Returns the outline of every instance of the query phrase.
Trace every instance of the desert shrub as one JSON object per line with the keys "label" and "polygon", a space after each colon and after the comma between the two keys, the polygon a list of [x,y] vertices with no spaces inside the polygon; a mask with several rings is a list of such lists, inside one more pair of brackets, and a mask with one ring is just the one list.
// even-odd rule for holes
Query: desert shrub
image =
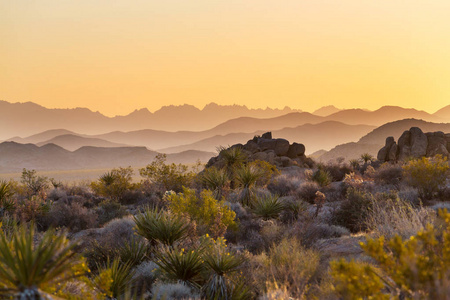
{"label": "desert shrub", "polygon": [[273,245],[268,252],[255,257],[253,273],[253,277],[255,282],[255,288],[261,291],[267,291],[267,283],[277,283],[285,286],[292,297],[300,297],[305,291],[319,264],[320,257],[318,253],[311,249],[307,249],[303,248],[298,240],[294,239],[284,239],[279,243]]}
{"label": "desert shrub", "polygon": [[347,199],[343,201],[339,208],[333,213],[332,218],[332,224],[342,226],[349,229],[353,233],[367,230],[367,225],[366,220],[372,207],[373,202],[372,195],[364,192],[357,189],[352,188],[347,191]]}
{"label": "desert shrub", "polygon": [[345,175],[350,173],[353,171],[352,170],[348,165],[344,164],[330,164],[323,165],[323,169],[328,172],[332,179],[332,181],[341,181],[344,179]]}
{"label": "desert shrub", "polygon": [[338,238],[343,236],[350,235],[350,231],[347,228],[340,226],[325,224],[321,223],[316,220],[310,221],[311,220],[298,221],[288,232],[289,236],[294,237],[299,240],[302,245],[306,247],[310,247],[314,245],[318,240],[325,239]]}
{"label": "desert shrub", "polygon": [[249,163],[248,162],[248,167],[258,169],[262,175],[261,176],[257,181],[257,185],[262,186],[267,185],[272,178],[272,177],[280,174],[280,172],[275,165],[272,164],[266,161],[258,160],[256,160]]}
{"label": "desert shrub", "polygon": [[127,213],[125,209],[120,203],[112,201],[107,200],[103,200],[99,205],[96,209],[96,210],[98,217],[98,221],[99,225],[102,225],[114,219],[119,219],[125,216]]}
{"label": "desert shrub", "polygon": [[311,179],[319,185],[319,186],[324,187],[330,184],[333,180],[333,179],[330,172],[324,168],[320,168],[314,172]]}
{"label": "desert shrub", "polygon": [[228,206],[226,206],[223,200],[217,201],[213,196],[212,191],[204,190],[200,193],[200,197],[197,197],[194,189],[183,188],[183,192],[176,194],[168,194],[166,198],[170,210],[175,214],[181,216],[186,216],[192,220],[194,220],[200,228],[199,229],[205,233],[209,233],[216,237],[224,234],[228,227],[236,228],[236,224],[234,220],[236,215]]}
{"label": "desert shrub", "polygon": [[45,221],[51,207],[51,203],[45,200],[40,196],[35,195],[28,199],[26,198],[18,201],[16,206],[15,215],[20,221],[24,223],[34,221],[37,226],[41,228],[45,225]]}
{"label": "desert shrub", "polygon": [[145,167],[139,170],[140,175],[148,180],[160,188],[162,192],[168,191],[172,190],[176,192],[181,192],[183,186],[187,187],[191,185],[196,174],[193,170],[189,170],[188,166],[181,164],[166,164],[166,154],[158,154],[155,158],[153,162]]}
{"label": "desert shrub", "polygon": [[300,199],[309,203],[313,204],[316,196],[316,192],[319,191],[320,187],[316,182],[310,182],[308,181],[301,184],[294,193],[295,196]]}
{"label": "desert shrub", "polygon": [[91,187],[94,192],[99,195],[110,198],[114,201],[120,202],[128,191],[137,187],[132,183],[133,169],[130,167],[126,168],[116,168],[104,174],[96,181],[91,183]]}
{"label": "desert shrub", "polygon": [[200,176],[200,180],[204,187],[212,191],[213,191],[214,197],[218,200],[222,199],[225,194],[225,192],[229,186],[229,180],[227,172],[223,169],[218,169],[215,167],[209,167],[211,168],[206,168]]}
{"label": "desert shrub", "polygon": [[281,200],[279,196],[275,195],[269,195],[271,196],[261,197],[256,199],[253,204],[252,209],[255,215],[264,219],[277,219],[282,211],[285,209],[285,203]]}
{"label": "desert shrub", "polygon": [[144,261],[138,265],[133,269],[134,273],[134,277],[133,278],[134,282],[136,282],[136,286],[139,286],[146,289],[151,289],[151,285],[156,281],[158,273],[158,265],[152,261]]}
{"label": "desert shrub", "polygon": [[403,177],[403,170],[401,165],[395,164],[385,163],[381,165],[381,167],[377,169],[373,176],[376,182],[382,184],[392,184],[396,186],[398,186],[400,183]]}
{"label": "desert shrub", "polygon": [[2,299],[40,299],[47,298],[47,293],[54,294],[56,290],[72,278],[86,274],[88,270],[81,257],[72,251],[76,244],[70,243],[62,233],[57,233],[53,230],[46,231],[38,240],[32,225],[29,230],[23,225],[11,234],[8,238],[4,233],[0,233],[0,280],[2,287],[0,291],[0,295]]}
{"label": "desert shrub", "polygon": [[194,291],[189,287],[181,283],[158,283],[153,286],[152,291],[152,295],[153,295],[152,299],[156,300],[182,299],[201,299],[200,294]]}
{"label": "desert shrub", "polygon": [[298,187],[301,183],[301,181],[299,177],[291,176],[284,174],[276,176],[274,179],[273,178],[267,186],[267,188],[272,194],[276,194],[282,196],[286,196],[288,195]]}
{"label": "desert shrub", "polygon": [[48,178],[43,176],[38,176],[36,170],[28,170],[24,168],[22,172],[21,179],[22,184],[26,186],[28,197],[34,196],[44,192],[48,187]]}
{"label": "desert shrub", "polygon": [[376,237],[384,236],[387,240],[397,235],[398,235],[405,239],[415,235],[420,231],[425,229],[426,225],[434,222],[436,215],[434,211],[430,209],[422,207],[414,208],[407,202],[397,198],[393,199],[388,199],[385,201],[373,201],[372,208],[366,221],[368,229],[372,231],[372,234]]}
{"label": "desert shrub", "polygon": [[235,180],[240,190],[240,195],[239,199],[241,203],[245,205],[250,206],[253,200],[254,196],[254,189],[258,180],[264,175],[261,170],[255,167],[247,166],[243,166],[235,170]]}
{"label": "desert shrub", "polygon": [[291,196],[292,197],[285,197],[283,198],[284,204],[284,209],[282,213],[281,212],[280,220],[284,223],[290,223],[298,219],[301,215],[305,213],[308,207],[307,203],[301,200],[295,199],[295,198]]}
{"label": "desert shrub", "polygon": [[47,218],[48,226],[57,227],[65,227],[72,232],[76,232],[82,230],[95,227],[97,224],[97,214],[94,210],[90,210],[82,206],[79,202],[72,201],[68,203],[60,202],[52,205]]}
{"label": "desert shrub", "polygon": [[56,202],[57,201],[67,201],[67,192],[59,188],[55,188],[50,191],[47,196],[47,199],[49,199]]}
{"label": "desert shrub", "polygon": [[405,177],[406,177],[410,185],[417,188],[422,199],[427,200],[432,199],[434,195],[438,192],[445,182],[448,174],[449,164],[447,160],[438,155],[438,156],[431,158],[424,157],[420,159],[409,161],[403,168]]}
{"label": "desert shrub", "polygon": [[154,246],[159,242],[165,245],[172,245],[176,242],[183,239],[187,236],[189,227],[185,220],[179,216],[162,210],[160,211],[148,208],[134,217],[137,233],[147,239],[152,246]]}
{"label": "desert shrub", "polygon": [[450,279],[450,263],[448,254],[450,250],[450,214],[446,211],[441,211],[440,216],[446,222],[442,231],[437,229],[430,225],[424,230],[404,241],[400,236],[395,236],[386,243],[384,237],[375,240],[371,239],[361,245],[365,253],[375,260],[382,272],[376,272],[372,266],[359,267],[353,262],[340,261],[331,264],[336,290],[341,296],[354,299],[367,296],[375,297],[381,299],[401,298],[414,299],[445,299],[448,294],[448,283]]}

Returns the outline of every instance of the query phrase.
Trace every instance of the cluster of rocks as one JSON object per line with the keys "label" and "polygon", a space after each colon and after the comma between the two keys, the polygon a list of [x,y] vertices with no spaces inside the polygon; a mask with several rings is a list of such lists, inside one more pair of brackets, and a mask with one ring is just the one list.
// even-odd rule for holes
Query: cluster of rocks
{"label": "cluster of rocks", "polygon": [[379,161],[385,162],[389,161],[393,162],[409,158],[432,157],[439,154],[443,156],[449,156],[450,148],[450,134],[445,134],[442,132],[435,132],[423,133],[421,129],[417,127],[412,127],[411,129],[404,132],[396,143],[393,137],[387,137],[385,146],[379,150],[377,157]]}
{"label": "cluster of rocks", "polygon": [[[303,144],[295,143],[290,144],[288,140],[280,138],[274,139],[273,140],[271,132],[267,132],[260,137],[256,136],[245,144],[236,144],[230,147],[229,149],[237,147],[242,149],[242,150],[247,156],[249,161],[253,161],[257,160],[266,161],[277,166],[278,168],[294,166],[307,167],[312,167],[313,161],[305,156],[305,147]],[[223,161],[222,157],[223,151],[217,156],[211,158],[205,167],[215,166],[219,168],[223,167]]]}

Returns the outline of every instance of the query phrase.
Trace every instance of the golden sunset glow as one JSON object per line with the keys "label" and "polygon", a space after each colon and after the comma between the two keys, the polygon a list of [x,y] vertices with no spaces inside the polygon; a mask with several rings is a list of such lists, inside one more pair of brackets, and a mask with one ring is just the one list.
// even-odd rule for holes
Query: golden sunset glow
{"label": "golden sunset glow", "polygon": [[309,111],[330,104],[343,108],[361,107],[375,109],[383,105],[399,105],[433,112],[450,103],[450,2],[445,0],[435,1],[365,1],[359,0],[337,1],[271,1],[267,0],[225,1],[197,0],[169,1],[43,1],[0,1],[0,99],[15,102],[32,101],[48,107],[87,107],[109,115],[126,114],[137,108],[146,107],[153,111],[164,105],[189,103],[200,107],[210,102],[225,104],[244,104],[252,108],[289,106]]}

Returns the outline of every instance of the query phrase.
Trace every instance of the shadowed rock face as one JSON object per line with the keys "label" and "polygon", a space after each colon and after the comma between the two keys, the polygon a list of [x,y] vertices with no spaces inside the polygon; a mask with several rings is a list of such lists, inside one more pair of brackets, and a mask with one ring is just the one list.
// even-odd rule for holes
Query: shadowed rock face
{"label": "shadowed rock face", "polygon": [[[312,161],[305,156],[305,145],[297,143],[290,144],[288,140],[279,138],[273,140],[271,132],[267,132],[260,137],[255,137],[244,145],[240,144],[236,144],[230,147],[231,148],[240,147],[247,156],[249,161],[261,160],[266,161],[277,166],[278,168],[294,166],[312,166]],[[207,167],[215,166],[220,168],[222,165],[222,156],[220,152],[219,155],[211,158],[206,166]]]}
{"label": "shadowed rock face", "polygon": [[411,129],[404,132],[399,139],[397,144],[393,137],[388,137],[386,140],[385,146],[378,151],[377,159],[383,162],[404,160],[410,157],[415,158],[419,158],[424,156],[431,157],[437,155],[449,156],[450,148],[450,134],[445,134],[442,132],[435,132],[423,133],[421,129],[417,127],[412,127]]}

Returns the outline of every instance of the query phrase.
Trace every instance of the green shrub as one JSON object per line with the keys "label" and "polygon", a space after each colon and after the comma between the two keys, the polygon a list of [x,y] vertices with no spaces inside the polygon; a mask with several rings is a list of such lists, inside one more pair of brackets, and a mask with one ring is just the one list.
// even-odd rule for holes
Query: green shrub
{"label": "green shrub", "polygon": [[273,195],[257,198],[253,205],[253,212],[258,216],[266,220],[271,219],[277,219],[282,211],[285,209],[285,205],[282,200],[280,200],[279,196]]}
{"label": "green shrub", "polygon": [[431,158],[424,157],[420,159],[410,161],[403,167],[404,173],[410,185],[417,188],[422,199],[427,200],[432,199],[434,195],[438,192],[440,188],[445,182],[448,174],[449,164],[450,163],[439,155],[437,157]]}
{"label": "green shrub", "polygon": [[448,284],[450,280],[450,214],[446,211],[441,211],[440,215],[445,224],[443,229],[438,229],[430,225],[424,230],[404,241],[400,236],[396,236],[385,243],[384,237],[374,240],[370,239],[361,245],[365,253],[375,260],[381,272],[377,271],[371,266],[360,267],[353,262],[339,261],[331,265],[336,290],[339,294],[347,299],[355,299],[370,295],[378,299],[445,299],[448,295]]}
{"label": "green shrub", "polygon": [[183,188],[183,193],[173,194],[167,195],[166,200],[167,200],[169,209],[175,214],[179,216],[186,216],[193,220],[202,228],[199,229],[205,233],[209,233],[215,236],[222,236],[228,227],[236,228],[235,218],[236,214],[227,206],[225,204],[223,200],[217,201],[213,196],[212,192],[204,189],[200,194],[200,198],[197,197],[194,189]]}
{"label": "green shrub", "polygon": [[91,183],[91,187],[94,192],[99,195],[110,198],[114,201],[120,202],[126,193],[136,187],[132,182],[133,170],[130,166],[127,168],[116,168],[100,176],[99,180]]}
{"label": "green shrub", "polygon": [[98,217],[98,221],[99,225],[102,225],[114,219],[119,219],[126,215],[127,213],[124,207],[119,203],[114,201],[108,200],[103,200],[99,205],[96,209],[96,210]]}
{"label": "green shrub", "polygon": [[144,212],[134,216],[137,232],[148,240],[153,247],[159,242],[165,245],[172,245],[176,242],[183,239],[187,236],[189,228],[184,219],[176,215],[171,214],[165,211],[152,209],[147,208]]}
{"label": "green shrub", "polygon": [[196,174],[192,169],[190,172],[188,166],[181,164],[176,165],[175,163],[170,164],[166,164],[166,154],[158,154],[153,162],[145,167],[139,170],[140,175],[162,189],[162,192],[169,191],[181,192],[183,186],[190,186]]}
{"label": "green shrub", "polygon": [[8,182],[4,181],[0,181],[0,219],[4,214],[13,212],[15,208],[15,202],[12,198],[13,193],[11,184]]}

